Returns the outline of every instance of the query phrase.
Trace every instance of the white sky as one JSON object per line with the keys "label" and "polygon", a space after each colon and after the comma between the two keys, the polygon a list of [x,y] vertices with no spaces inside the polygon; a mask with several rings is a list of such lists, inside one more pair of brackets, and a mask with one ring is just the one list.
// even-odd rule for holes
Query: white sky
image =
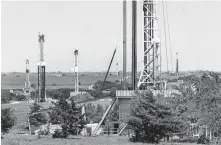
{"label": "white sky", "polygon": [[[85,1],[49,2],[44,1],[38,2],[17,2],[2,2],[1,11],[2,15],[1,20],[1,72],[8,72],[14,71],[19,72],[25,72],[25,60],[29,59],[31,72],[37,72],[36,62],[39,60],[39,55],[38,32],[45,34],[45,60],[47,64],[46,71],[70,71],[70,68],[74,66],[74,49],[79,49],[79,71],[106,71],[113,53],[114,49],[118,43],[122,41],[122,1]],[[180,70],[194,70],[199,69],[206,70],[221,71],[221,58],[220,54],[221,44],[221,2],[217,1],[210,2],[208,1],[185,1],[181,2],[169,1],[167,2],[172,49],[174,67],[175,69],[175,53],[179,52]],[[159,12],[159,27],[161,30],[161,42],[163,65],[163,70],[166,70],[165,47],[164,42],[162,3],[160,2],[158,6]],[[119,69],[122,70],[122,44],[117,50],[111,70],[116,72],[116,63],[119,63]],[[138,70],[141,70],[142,53],[141,42],[141,37],[142,31],[138,29]],[[128,10],[128,40],[131,40],[131,15],[130,10]],[[131,45],[128,41],[128,64],[127,68],[131,69]],[[138,12],[138,26],[141,27],[141,9]],[[170,59],[170,52],[168,46],[168,58]],[[169,61],[169,69],[172,69],[170,60]],[[139,1],[138,7],[141,8],[141,4]],[[132,6],[128,3],[128,9]]]}

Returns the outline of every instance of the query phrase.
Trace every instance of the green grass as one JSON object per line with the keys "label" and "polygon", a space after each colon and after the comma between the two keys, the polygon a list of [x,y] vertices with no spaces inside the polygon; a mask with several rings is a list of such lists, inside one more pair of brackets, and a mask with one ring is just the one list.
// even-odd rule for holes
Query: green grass
{"label": "green grass", "polygon": [[[11,133],[28,133],[27,129],[25,132],[22,128],[24,126],[28,126],[27,121],[28,117],[27,119],[27,113],[31,112],[30,111],[30,105],[33,105],[31,104],[30,104],[24,101],[21,102],[17,104],[1,104],[2,108],[12,108],[14,111],[14,113],[17,119],[16,122],[16,124],[11,131]],[[48,108],[53,104],[47,103],[49,102],[46,102],[42,103],[38,103],[43,106],[44,109]]]}
{"label": "green grass", "polygon": [[[138,145],[152,145],[154,144],[134,143],[130,142],[127,137],[123,136],[117,137],[99,136],[95,137],[84,137],[82,136],[76,137],[77,136],[73,137],[73,136],[68,139],[52,139],[52,137],[50,136],[41,136],[40,140],[39,138],[38,140],[37,136],[31,135],[33,136],[25,135],[13,135],[9,134],[4,136],[4,139],[2,139],[2,145],[129,145],[133,144]],[[160,145],[197,145],[193,143],[173,143],[161,142]]]}
{"label": "green grass", "polygon": [[[30,105],[33,105],[24,101],[22,101],[17,104],[2,104],[2,108],[12,108],[14,111],[15,117],[17,118],[15,126],[14,126],[10,132],[11,133],[28,133],[28,130],[24,130],[24,127],[27,126],[28,126],[27,119],[28,121],[27,115],[30,111]],[[103,99],[103,100],[92,101],[91,103],[96,106],[98,104],[102,105],[103,107],[104,108],[109,105],[110,101],[111,100],[107,100]],[[46,109],[53,105],[52,104],[48,102],[43,102],[45,103],[37,103],[41,105],[42,105],[44,109]]]}
{"label": "green grass", "polygon": [[[52,74],[46,74],[46,89],[68,88],[74,88],[74,78],[73,74],[69,74],[65,76],[59,76],[59,77]],[[25,78],[25,73],[21,73],[21,75],[20,73],[18,78],[17,75],[19,74],[11,74],[4,76],[2,74],[1,81],[1,88],[4,89],[20,89],[24,88]],[[87,88],[88,90],[89,85],[93,84],[94,83],[99,80],[104,80],[105,75],[99,76],[94,76],[90,74],[89,76],[79,76],[79,80],[81,84],[80,87],[85,89]],[[37,85],[37,74],[30,74],[30,80],[31,84],[33,84]],[[122,76],[110,75],[112,76],[108,76],[107,80],[112,81],[122,78]]]}

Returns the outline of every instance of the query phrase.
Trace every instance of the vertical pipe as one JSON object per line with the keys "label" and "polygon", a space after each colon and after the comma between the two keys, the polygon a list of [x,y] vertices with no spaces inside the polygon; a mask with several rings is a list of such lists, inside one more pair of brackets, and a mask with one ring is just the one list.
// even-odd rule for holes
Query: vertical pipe
{"label": "vertical pipe", "polygon": [[29,82],[29,60],[26,60],[26,82]]}
{"label": "vertical pipe", "polygon": [[177,77],[179,74],[179,70],[178,57],[178,53],[176,53],[176,73]]}
{"label": "vertical pipe", "polygon": [[212,134],[210,129],[209,134],[210,138],[209,136],[210,140],[212,139]]}
{"label": "vertical pipe", "polygon": [[[148,36],[147,33],[149,33],[149,29],[148,31],[144,31],[148,28],[146,28],[149,20],[148,16],[148,12],[146,8],[143,8],[143,19],[144,17],[143,22],[144,24],[143,31],[144,29],[143,34],[143,40],[144,40],[143,42],[144,52],[146,52],[148,48],[149,44],[149,38],[146,36]],[[149,53],[145,53],[144,56],[144,62],[143,60],[144,64],[144,71],[146,74],[150,72],[147,72],[147,61],[148,61],[150,60],[149,55]],[[144,3],[143,6],[144,7],[148,7],[148,5]],[[146,79],[145,82],[147,81]]]}
{"label": "vertical pipe", "polygon": [[79,90],[79,82],[78,78],[79,80],[78,71],[78,50],[76,50],[74,51],[75,59],[75,69],[74,67],[75,73],[74,71],[75,77],[75,92],[78,92]]}
{"label": "vertical pipe", "polygon": [[127,60],[127,54],[126,56],[127,50],[127,5],[126,0],[124,0],[123,3],[123,89],[126,90],[126,73],[127,71],[126,72]]}
{"label": "vertical pipe", "polygon": [[42,36],[39,32],[38,38],[39,36],[38,42],[39,40],[40,52],[40,61],[38,67],[38,89],[39,93],[38,97],[38,101],[43,101],[44,103],[45,99],[45,71],[44,56],[44,43],[45,41],[43,33]]}
{"label": "vertical pipe", "polygon": [[42,99],[43,97],[45,102],[46,100],[46,94],[45,83],[46,85],[45,80],[45,67],[44,65],[43,74],[43,94]]}
{"label": "vertical pipe", "polygon": [[40,94],[40,66],[38,66],[38,97],[37,102],[39,102]]}
{"label": "vertical pipe", "polygon": [[40,40],[39,44],[40,42],[40,61],[44,61],[44,54],[43,45],[44,41],[42,40]]}
{"label": "vertical pipe", "polygon": [[30,116],[28,116],[28,121],[29,131],[29,135],[31,135],[31,129],[30,120]]}
{"label": "vertical pipe", "polygon": [[132,89],[135,90],[136,88],[137,80],[136,82],[137,77],[136,79],[137,75],[137,47],[136,49],[137,41],[137,3],[136,1],[132,1]]}
{"label": "vertical pipe", "polygon": [[78,53],[77,55],[77,93],[79,90],[79,75],[78,72],[79,74],[78,70],[79,72],[78,64],[79,64],[78,60],[79,62],[78,57]]}
{"label": "vertical pipe", "polygon": [[153,69],[153,71],[152,75],[154,76],[152,76],[155,82],[155,53],[156,45],[154,41],[152,50],[153,52],[152,51],[153,55],[152,58],[153,56],[153,67],[152,65]]}

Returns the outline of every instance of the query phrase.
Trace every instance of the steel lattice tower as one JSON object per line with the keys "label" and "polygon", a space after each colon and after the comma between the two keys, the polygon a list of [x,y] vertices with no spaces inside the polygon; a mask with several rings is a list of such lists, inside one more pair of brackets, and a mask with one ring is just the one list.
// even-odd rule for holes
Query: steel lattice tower
{"label": "steel lattice tower", "polygon": [[149,86],[155,86],[159,81],[160,71],[159,73],[160,67],[160,54],[159,50],[160,44],[159,40],[157,37],[157,26],[156,7],[156,3],[152,0],[144,0],[143,3],[143,21],[144,19],[143,25],[144,23],[143,30],[143,40],[144,60],[144,64],[143,69],[140,76],[138,84],[138,88],[145,88],[145,89]]}
{"label": "steel lattice tower", "polygon": [[38,101],[43,102],[47,101],[46,100],[45,84],[45,69],[46,63],[44,61],[44,41],[45,43],[44,35],[40,35],[39,33],[38,38],[39,36],[40,53],[40,60],[37,64],[38,68],[38,90],[39,96]]}
{"label": "steel lattice tower", "polygon": [[30,93],[30,88],[31,86],[29,78],[29,71],[30,73],[29,66],[29,61],[27,58],[26,63],[26,75],[25,88],[25,93]]}
{"label": "steel lattice tower", "polygon": [[75,79],[75,92],[78,92],[79,90],[79,82],[78,69],[78,50],[76,50],[74,51],[75,59],[75,65],[74,69]]}

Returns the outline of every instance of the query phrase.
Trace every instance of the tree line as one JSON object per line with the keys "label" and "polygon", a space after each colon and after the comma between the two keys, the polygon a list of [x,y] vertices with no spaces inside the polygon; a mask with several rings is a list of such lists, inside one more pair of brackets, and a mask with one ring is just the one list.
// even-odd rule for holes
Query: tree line
{"label": "tree line", "polygon": [[[131,141],[137,142],[144,142],[159,143],[163,138],[175,135],[179,136],[179,141],[185,140],[193,137],[189,128],[191,123],[195,122],[200,126],[207,126],[209,130],[215,132],[217,140],[221,138],[221,80],[218,74],[210,72],[211,73],[206,73],[200,76],[193,75],[182,78],[183,83],[175,89],[179,91],[179,93],[175,93],[171,96],[166,98],[161,95],[154,96],[150,90],[142,93],[137,93],[137,96],[131,101],[131,118],[127,122],[131,127],[135,134],[131,137]],[[76,134],[76,132],[81,130],[84,124],[92,122],[98,122],[102,116],[106,108],[102,108],[101,106],[94,106],[91,104],[86,105],[86,115],[88,119],[84,121],[79,107],[73,101],[69,102],[63,98],[59,97],[59,101],[55,105],[56,109],[49,113],[51,123],[58,123],[62,125],[62,130],[59,135],[66,137],[70,134]],[[199,143],[204,143],[213,142],[213,140],[208,140],[202,135],[198,140]],[[111,116],[113,120],[118,119],[117,104]],[[9,111],[5,111],[10,115],[13,114]],[[9,123],[9,125],[13,125],[13,123]],[[63,93],[67,95],[69,93]],[[99,91],[99,84],[98,89]]]}
{"label": "tree line", "polygon": [[[207,126],[209,130],[216,133],[216,139],[220,140],[221,136],[221,80],[219,75],[211,72],[210,74],[206,73],[200,76],[193,75],[182,78],[184,82],[183,84],[176,88],[180,93],[176,93],[171,96],[166,98],[162,96],[153,96],[153,93],[150,91],[145,93],[137,94],[137,97],[134,98],[131,105],[131,118],[129,121],[129,125],[131,125],[135,133],[135,134],[132,138],[133,141],[152,142],[159,143],[162,138],[170,136],[174,134],[178,135],[180,137],[180,141],[188,139],[193,139],[190,129],[190,123],[197,123],[198,126]],[[201,143],[206,143],[214,141],[204,137],[206,135],[201,134],[200,138],[196,140]]]}

